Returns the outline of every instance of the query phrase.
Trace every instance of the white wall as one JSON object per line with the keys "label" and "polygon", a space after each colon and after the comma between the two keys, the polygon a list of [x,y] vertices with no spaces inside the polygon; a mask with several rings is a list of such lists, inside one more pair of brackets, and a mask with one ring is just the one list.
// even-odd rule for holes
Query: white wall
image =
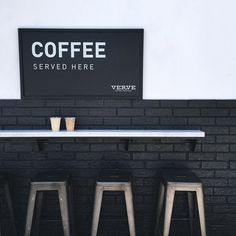
{"label": "white wall", "polygon": [[38,1],[28,0],[0,0],[0,28],[1,32],[0,43],[0,99],[7,99],[20,98],[20,85],[18,51],[18,41],[17,28],[21,27],[87,28],[145,28],[144,63],[144,99],[236,99],[236,75],[236,0],[230,0],[132,0],[42,0]]}

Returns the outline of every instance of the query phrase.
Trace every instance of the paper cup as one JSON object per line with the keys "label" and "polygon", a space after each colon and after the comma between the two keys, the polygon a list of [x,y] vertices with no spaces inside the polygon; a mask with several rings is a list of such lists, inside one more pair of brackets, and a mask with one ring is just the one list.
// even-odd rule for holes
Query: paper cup
{"label": "paper cup", "polygon": [[61,117],[50,117],[51,125],[51,127],[52,131],[56,132],[60,131],[60,129]]}
{"label": "paper cup", "polygon": [[75,122],[76,118],[74,117],[66,117],[65,119],[66,127],[67,131],[71,131],[70,132],[75,130]]}

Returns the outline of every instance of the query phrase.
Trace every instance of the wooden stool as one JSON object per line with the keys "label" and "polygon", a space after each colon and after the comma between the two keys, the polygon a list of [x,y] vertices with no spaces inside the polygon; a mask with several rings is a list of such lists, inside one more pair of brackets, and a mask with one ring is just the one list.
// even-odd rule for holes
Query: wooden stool
{"label": "wooden stool", "polygon": [[71,211],[71,201],[72,199],[71,186],[69,183],[69,178],[70,178],[69,174],[54,172],[52,173],[42,173],[36,176],[31,182],[30,192],[29,196],[27,214],[25,236],[29,236],[31,235],[33,219],[35,206],[36,204],[36,214],[35,218],[36,230],[36,234],[38,234],[38,230],[41,210],[43,198],[44,191],[56,191],[58,192],[62,222],[63,226],[64,236],[71,236],[70,221],[71,216],[72,218]]}
{"label": "wooden stool", "polygon": [[[4,202],[1,206],[1,211],[5,210],[4,209],[8,211],[8,217],[3,217],[4,219],[1,218],[0,223],[0,235],[4,235],[15,236],[17,235],[16,227],[14,214],[12,202],[9,188],[9,184],[7,179],[5,175],[0,175],[0,187],[2,190],[4,195],[3,199],[6,201],[6,205]],[[6,230],[3,226],[4,221],[5,222],[10,222],[10,229],[6,228]]]}
{"label": "wooden stool", "polygon": [[189,217],[190,223],[191,235],[193,235],[193,192],[196,193],[200,224],[201,232],[201,236],[206,236],[205,215],[204,206],[204,202],[203,187],[201,182],[199,178],[194,174],[190,172],[170,172],[166,173],[162,176],[162,180],[160,186],[159,192],[159,196],[157,210],[157,214],[155,231],[155,235],[158,235],[160,218],[165,196],[165,206],[164,221],[164,225],[163,236],[167,236],[169,235],[171,219],[174,200],[176,190],[177,191],[183,191],[188,193]]}
{"label": "wooden stool", "polygon": [[105,191],[123,191],[125,195],[126,206],[127,210],[128,221],[129,227],[129,231],[131,236],[135,236],[136,235],[135,230],[134,207],[133,209],[133,197],[132,193],[131,180],[130,176],[125,173],[111,173],[107,172],[100,175],[96,183],[96,189],[93,214],[92,229],[91,236],[95,236],[97,235],[99,219],[100,215],[102,200],[104,190]]}

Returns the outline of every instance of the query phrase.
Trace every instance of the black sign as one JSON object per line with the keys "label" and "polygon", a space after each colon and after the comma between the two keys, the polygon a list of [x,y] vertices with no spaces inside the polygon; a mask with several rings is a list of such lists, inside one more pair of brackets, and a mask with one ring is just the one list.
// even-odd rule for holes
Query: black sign
{"label": "black sign", "polygon": [[114,97],[128,97],[133,98],[142,97],[142,81],[143,59],[143,29],[94,29],[19,29],[19,40],[20,52],[21,72],[22,92],[23,96],[91,96]]}

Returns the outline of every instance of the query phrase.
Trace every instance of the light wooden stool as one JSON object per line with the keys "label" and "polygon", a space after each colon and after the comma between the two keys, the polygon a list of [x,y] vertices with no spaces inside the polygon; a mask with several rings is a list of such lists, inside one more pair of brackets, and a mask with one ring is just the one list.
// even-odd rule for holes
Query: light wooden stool
{"label": "light wooden stool", "polygon": [[194,173],[188,172],[170,172],[166,173],[162,176],[162,180],[160,186],[159,192],[159,196],[157,210],[156,224],[155,231],[155,236],[158,235],[161,212],[163,207],[164,199],[165,197],[165,204],[164,223],[163,236],[167,236],[169,235],[172,212],[175,194],[176,191],[182,191],[187,192],[188,196],[189,214],[189,218],[191,233],[193,236],[193,193],[196,193],[200,224],[201,232],[201,236],[206,236],[205,214],[204,205],[204,201],[203,188],[202,184],[200,180]]}
{"label": "light wooden stool", "polygon": [[91,236],[96,236],[97,234],[101,208],[103,193],[105,191],[123,191],[125,195],[125,197],[127,212],[129,228],[130,236],[134,236],[136,235],[135,230],[135,221],[134,216],[133,199],[132,190],[130,177],[125,173],[111,173],[107,172],[109,173],[104,173],[100,175],[96,183],[96,188],[94,205],[93,218],[92,225]]}
{"label": "light wooden stool", "polygon": [[27,215],[25,232],[25,236],[30,236],[31,234],[34,215],[36,209],[35,219],[35,223],[36,227],[34,234],[38,235],[38,230],[41,210],[42,206],[43,196],[44,192],[49,191],[57,191],[59,199],[62,221],[64,236],[70,236],[71,234],[70,223],[71,225],[70,219],[72,216],[71,211],[72,213],[71,203],[72,199],[71,186],[69,183],[69,178],[70,178],[69,174],[57,172],[49,173],[41,173],[34,178],[31,182],[29,198],[28,203]]}

